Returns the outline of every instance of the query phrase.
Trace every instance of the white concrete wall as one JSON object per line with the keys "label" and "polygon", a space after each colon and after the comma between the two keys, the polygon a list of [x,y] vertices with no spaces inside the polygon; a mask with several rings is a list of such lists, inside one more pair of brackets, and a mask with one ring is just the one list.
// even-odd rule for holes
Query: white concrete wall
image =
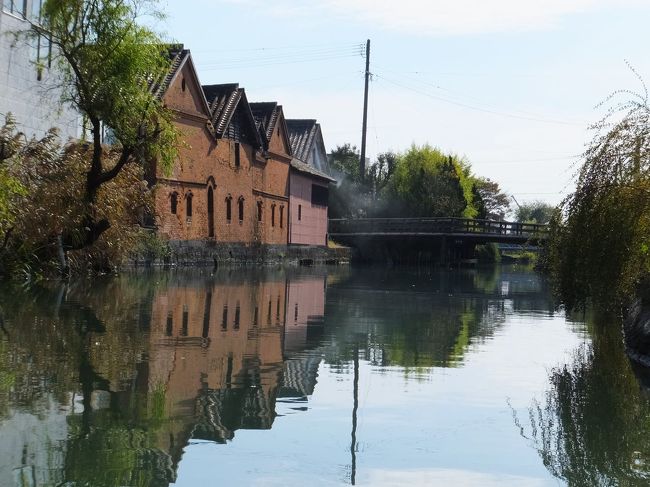
{"label": "white concrete wall", "polygon": [[[58,127],[63,141],[80,135],[81,119],[75,110],[60,106],[60,90],[56,88],[59,83],[55,66],[43,69],[41,81],[37,79],[38,72],[31,46],[23,39],[17,41],[11,33],[29,29],[29,23],[15,15],[2,11],[0,15],[0,123],[4,123],[4,116],[11,111],[20,129],[28,136],[42,136],[50,127]],[[32,11],[32,0],[28,0],[27,10],[28,14]]]}

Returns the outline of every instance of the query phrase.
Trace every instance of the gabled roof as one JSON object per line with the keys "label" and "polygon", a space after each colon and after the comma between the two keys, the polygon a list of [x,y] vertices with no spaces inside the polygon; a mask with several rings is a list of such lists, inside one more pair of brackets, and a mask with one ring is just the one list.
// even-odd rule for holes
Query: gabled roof
{"label": "gabled roof", "polygon": [[305,161],[309,160],[309,154],[320,130],[320,126],[315,119],[286,119],[288,133],[293,155],[300,160]]}
{"label": "gabled roof", "polygon": [[293,158],[291,162],[291,169],[295,170],[299,172],[323,179],[329,182],[335,183],[337,181],[328,175],[322,172],[310,165],[298,159]]}
{"label": "gabled roof", "polygon": [[282,124],[284,129],[283,131],[288,154],[291,155],[291,145],[288,136],[288,131],[283,113],[282,106],[277,104],[277,102],[257,102],[249,104],[256,122],[261,132],[265,135],[267,144],[269,143],[276,128],[278,121]]}
{"label": "gabled roof", "polygon": [[[171,62],[169,69],[163,78],[157,83],[153,83],[151,89],[155,96],[161,101],[171,85],[187,63],[189,63],[190,69],[197,83],[200,88],[200,83],[198,75],[191,56],[190,50],[184,48],[184,44],[172,44],[167,46],[167,54]],[[206,115],[209,112],[208,102],[200,89],[201,103],[206,111]]]}
{"label": "gabled roof", "polygon": [[252,112],[245,93],[244,89],[239,87],[237,83],[206,85],[202,86],[204,93],[209,105],[213,126],[218,137],[222,137],[226,131],[233,117],[237,111],[239,109],[249,123],[252,132],[255,136],[255,141],[258,146],[262,146],[262,141],[258,130],[258,126]]}

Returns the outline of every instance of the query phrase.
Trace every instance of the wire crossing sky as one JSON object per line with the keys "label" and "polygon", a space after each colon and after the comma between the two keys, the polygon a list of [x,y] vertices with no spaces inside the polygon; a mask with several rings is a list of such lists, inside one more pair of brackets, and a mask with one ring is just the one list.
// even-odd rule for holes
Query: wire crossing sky
{"label": "wire crossing sky", "polygon": [[203,84],[236,82],[245,87],[250,101],[280,101],[288,118],[316,118],[321,122],[328,151],[345,142],[360,146],[361,133],[365,39],[371,38],[371,80],[368,123],[368,154],[372,159],[385,150],[404,151],[412,144],[430,144],[467,158],[477,174],[492,178],[520,201],[539,199],[557,204],[573,187],[573,179],[586,143],[591,137],[588,127],[605,113],[595,106],[617,89],[642,90],[641,84],[625,64],[626,59],[646,80],[650,75],[650,61],[647,55],[650,33],[645,23],[650,16],[650,2],[639,0],[538,0],[530,3],[517,0],[403,0],[397,3],[386,0],[280,0],[168,1],[168,20],[159,27],[172,39],[191,49]]}

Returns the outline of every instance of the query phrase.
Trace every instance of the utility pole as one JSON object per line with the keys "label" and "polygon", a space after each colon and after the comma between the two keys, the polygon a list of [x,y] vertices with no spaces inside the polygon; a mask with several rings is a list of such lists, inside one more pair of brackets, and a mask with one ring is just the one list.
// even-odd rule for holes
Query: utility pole
{"label": "utility pole", "polygon": [[366,148],[367,119],[368,103],[368,96],[370,72],[369,68],[370,54],[370,39],[367,40],[365,55],[366,53],[365,80],[364,101],[362,131],[362,137],[360,159],[360,178],[363,183],[365,178]]}

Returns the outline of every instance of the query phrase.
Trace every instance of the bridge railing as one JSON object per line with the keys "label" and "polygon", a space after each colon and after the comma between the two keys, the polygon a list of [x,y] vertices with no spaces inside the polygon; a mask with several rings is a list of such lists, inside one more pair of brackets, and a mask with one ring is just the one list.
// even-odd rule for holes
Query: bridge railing
{"label": "bridge railing", "polygon": [[329,219],[329,235],[432,235],[436,234],[447,235],[476,234],[507,236],[524,236],[532,238],[545,238],[548,233],[547,226],[537,224],[476,219],[452,218],[368,218],[364,219]]}

